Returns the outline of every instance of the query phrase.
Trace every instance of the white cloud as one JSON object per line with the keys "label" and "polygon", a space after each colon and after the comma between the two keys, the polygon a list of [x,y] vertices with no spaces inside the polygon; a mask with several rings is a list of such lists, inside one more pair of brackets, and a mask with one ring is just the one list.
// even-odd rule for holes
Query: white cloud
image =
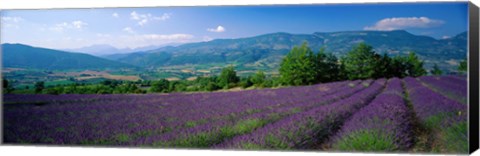
{"label": "white cloud", "polygon": [[142,15],[137,14],[134,10],[132,13],[131,11],[130,17],[131,15],[131,19],[136,20],[140,20],[140,16]]}
{"label": "white cloud", "polygon": [[82,21],[73,21],[72,24],[76,29],[81,29],[85,26],[89,25],[88,24]]}
{"label": "white cloud", "polygon": [[119,14],[115,12],[115,13],[112,14],[113,17],[118,18],[119,18]]}
{"label": "white cloud", "polygon": [[124,27],[126,28],[122,29],[122,31],[129,32],[127,33],[134,34],[135,32],[132,28],[128,27]]}
{"label": "white cloud", "polygon": [[442,39],[447,39],[452,37],[450,36],[444,35],[446,36],[442,36]]}
{"label": "white cloud", "polygon": [[64,22],[62,23],[56,24],[52,27],[50,27],[50,30],[58,32],[62,32],[66,29],[68,29],[68,23]]}
{"label": "white cloud", "polygon": [[151,34],[144,34],[146,35],[141,35],[141,37],[147,40],[174,40],[185,39],[189,39],[193,38],[193,35],[187,34],[173,34],[167,35]]}
{"label": "white cloud", "polygon": [[217,28],[208,28],[207,31],[212,32],[224,32],[227,30],[222,26],[217,26]]}
{"label": "white cloud", "polygon": [[171,16],[171,14],[169,13],[165,13],[160,16],[155,16],[149,13],[147,14],[139,14],[134,11],[130,13],[130,18],[133,20],[137,21],[137,24],[141,26],[142,26],[148,23],[149,21],[156,20],[164,21],[170,18]]}
{"label": "white cloud", "polygon": [[171,15],[170,13],[166,13],[162,14],[162,16],[154,17],[153,18],[153,19],[158,20],[164,21],[165,20],[169,19]]}
{"label": "white cloud", "polygon": [[78,21],[68,22],[64,22],[53,25],[55,26],[50,27],[50,30],[58,32],[62,32],[68,29],[72,29],[81,30],[87,26],[89,24],[82,21],[76,20]]}
{"label": "white cloud", "polygon": [[1,21],[4,22],[12,22],[17,23],[23,21],[24,19],[20,17],[14,17],[4,16],[6,17],[1,17]]}
{"label": "white cloud", "polygon": [[396,17],[392,18],[386,18],[376,22],[374,26],[370,26],[364,27],[364,30],[377,30],[386,31],[402,29],[413,28],[429,28],[439,26],[445,23],[445,22],[441,20],[431,19],[427,17]]}
{"label": "white cloud", "polygon": [[141,20],[137,23],[141,26],[145,25],[148,21],[148,19],[143,19]]}
{"label": "white cloud", "polygon": [[6,17],[1,17],[1,25],[5,27],[6,28],[17,28],[17,29],[19,28],[19,24],[18,23],[25,21],[23,18],[19,17],[15,17],[5,16]]}

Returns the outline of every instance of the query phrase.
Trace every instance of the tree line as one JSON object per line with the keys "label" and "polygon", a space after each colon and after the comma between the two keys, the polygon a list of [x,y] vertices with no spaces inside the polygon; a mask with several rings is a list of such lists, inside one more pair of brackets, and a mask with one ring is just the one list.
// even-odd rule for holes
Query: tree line
{"label": "tree line", "polygon": [[338,58],[331,53],[326,53],[323,48],[316,54],[309,48],[306,42],[299,47],[294,47],[281,62],[280,67],[280,71],[282,83],[286,85],[307,85],[311,84],[345,80],[368,79],[372,79],[398,77],[402,78],[408,76],[416,77],[427,74],[426,70],[423,67],[423,63],[412,51],[406,56],[399,56],[391,57],[386,54],[382,55],[375,52],[372,47],[364,43],[361,43],[357,45],[343,57]]}
{"label": "tree line", "polygon": [[[236,72],[233,66],[229,66],[222,69],[220,75],[205,77],[199,77],[192,81],[185,80],[171,81],[164,79],[153,81],[125,81],[105,80],[98,84],[75,84],[51,86],[45,86],[44,82],[39,82],[35,83],[34,88],[19,93],[69,94],[104,94],[135,93],[139,94],[148,93],[192,92],[199,91],[210,91],[223,90],[237,87],[244,88],[257,88],[287,86],[309,85],[319,83],[347,80],[389,78],[396,77],[402,78],[407,76],[414,77],[422,76],[427,74],[427,70],[423,67],[424,62],[420,60],[416,54],[412,52],[405,56],[395,56],[391,57],[386,54],[381,55],[375,52],[372,47],[364,43],[361,43],[355,46],[344,56],[339,58],[333,54],[325,52],[324,48],[315,53],[309,48],[306,42],[300,46],[296,46],[281,60],[278,76],[268,76],[262,71],[258,71],[253,75],[246,77],[239,77]],[[459,63],[458,72],[464,73],[467,72],[467,62],[466,59]],[[12,93],[14,89],[8,85],[8,80],[3,80],[4,93]],[[443,73],[435,63],[433,69],[429,71],[433,75],[440,75]]]}
{"label": "tree line", "polygon": [[[410,76],[415,77],[427,75],[427,70],[423,67],[424,63],[414,52],[410,52],[405,56],[395,56],[391,57],[386,54],[380,55],[373,50],[373,47],[364,43],[360,43],[352,48],[345,56],[338,58],[331,53],[326,53],[322,47],[316,55],[309,47],[305,41],[301,46],[293,48],[283,59],[280,65],[281,84],[286,85],[306,85],[345,80],[369,79],[388,78],[397,77],[402,78]],[[467,60],[465,59],[460,62],[458,71],[463,74],[467,72]],[[436,63],[433,68],[429,73],[433,75],[442,75],[443,73]]]}

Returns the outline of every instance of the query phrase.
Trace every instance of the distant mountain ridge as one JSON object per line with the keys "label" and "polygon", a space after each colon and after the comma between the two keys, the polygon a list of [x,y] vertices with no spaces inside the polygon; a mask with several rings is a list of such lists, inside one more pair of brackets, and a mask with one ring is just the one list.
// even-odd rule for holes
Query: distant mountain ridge
{"label": "distant mountain ridge", "polygon": [[327,33],[319,32],[311,34],[302,34],[278,33],[266,34],[252,37],[233,39],[218,39],[206,42],[190,43],[174,47],[164,47],[144,52],[138,52],[120,56],[113,57],[105,56],[108,58],[133,65],[145,67],[156,67],[174,65],[216,63],[232,63],[250,65],[258,65],[271,68],[277,68],[281,58],[295,46],[301,45],[305,40],[316,53],[323,46],[327,52],[331,52],[338,56],[343,56],[357,44],[361,42],[364,42],[374,47],[375,51],[382,54],[386,53],[389,55],[406,55],[410,51],[416,52],[419,57],[424,60],[427,67],[431,67],[436,62],[443,70],[456,70],[455,63],[445,63],[452,60],[460,60],[466,58],[467,48],[467,41],[466,32],[461,33],[451,38],[445,39],[436,39],[431,37],[415,35],[403,30],[395,30],[393,31],[354,31],[332,32]]}
{"label": "distant mountain ridge", "polygon": [[82,53],[75,53],[43,48],[34,47],[26,45],[20,44],[2,44],[1,46],[3,63],[3,67],[20,68],[32,69],[49,70],[73,70],[96,69],[114,69],[133,68],[137,68],[132,65],[127,64],[109,60]]}
{"label": "distant mountain ridge", "polygon": [[[167,46],[155,49],[129,53],[124,53],[102,56],[102,58],[82,53],[75,53],[58,50],[34,47],[20,44],[2,44],[3,66],[7,67],[58,70],[85,69],[111,69],[134,68],[138,67],[152,69],[160,67],[183,65],[195,65],[216,64],[222,66],[222,64],[235,64],[242,67],[241,70],[263,70],[276,71],[283,57],[295,46],[298,46],[307,41],[311,49],[316,52],[322,47],[339,57],[343,56],[360,42],[364,42],[374,47],[375,51],[382,54],[395,55],[406,55],[410,51],[414,51],[425,63],[426,68],[430,69],[435,63],[442,69],[448,71],[455,71],[460,60],[466,58],[467,52],[467,31],[446,39],[436,39],[431,37],[414,35],[402,30],[394,31],[349,31],[324,33],[318,32],[311,34],[293,34],[281,32],[236,39],[218,39],[206,42],[189,43],[176,46]],[[100,45],[90,50],[112,50],[110,46]]]}
{"label": "distant mountain ridge", "polygon": [[152,45],[143,47],[131,48],[117,48],[107,44],[96,44],[79,48],[69,49],[61,49],[59,50],[71,52],[76,52],[87,53],[95,56],[99,56],[101,57],[107,55],[123,54],[137,52],[146,51],[156,49],[167,46],[175,46],[180,44],[174,43],[169,43],[171,44],[157,45]]}

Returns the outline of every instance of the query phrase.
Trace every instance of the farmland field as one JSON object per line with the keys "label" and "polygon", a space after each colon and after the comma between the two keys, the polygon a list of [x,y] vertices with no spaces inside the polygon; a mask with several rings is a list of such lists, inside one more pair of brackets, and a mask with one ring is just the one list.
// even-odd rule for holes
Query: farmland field
{"label": "farmland field", "polygon": [[29,144],[80,145],[170,148],[258,149],[273,150],[292,150],[367,151],[466,153],[468,149],[467,122],[467,81],[465,77],[457,76],[425,76],[416,78],[409,77],[402,79],[397,78],[385,79],[345,81],[305,86],[270,89],[248,90],[232,92],[149,94],[73,95],[48,95],[44,94],[30,95],[3,95],[3,139],[5,144]]}

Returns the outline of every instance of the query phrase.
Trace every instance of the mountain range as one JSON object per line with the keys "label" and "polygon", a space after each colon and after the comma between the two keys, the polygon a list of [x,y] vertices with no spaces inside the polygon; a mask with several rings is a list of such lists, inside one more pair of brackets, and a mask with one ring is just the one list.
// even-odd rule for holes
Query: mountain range
{"label": "mountain range", "polygon": [[146,51],[160,48],[166,46],[174,46],[181,45],[178,43],[168,43],[170,44],[155,45],[133,48],[117,48],[113,46],[106,44],[96,44],[84,47],[72,49],[61,49],[59,50],[71,52],[76,52],[87,53],[95,56],[99,56],[102,57],[107,55],[120,54],[130,53],[137,52]]}
{"label": "mountain range", "polygon": [[278,68],[282,58],[287,53],[295,46],[299,46],[304,42],[308,43],[309,47],[316,52],[321,48],[325,48],[326,52],[330,52],[340,57],[346,54],[356,45],[361,42],[371,45],[377,53],[392,55],[406,55],[410,51],[414,52],[424,61],[427,68],[431,68],[435,62],[443,70],[454,71],[459,61],[467,57],[467,33],[464,32],[447,39],[437,39],[427,36],[414,35],[406,31],[400,30],[393,31],[365,31],[321,32],[310,34],[293,34],[280,32],[244,38],[232,39],[220,39],[204,42],[191,43],[175,46],[168,46],[147,50],[139,50],[138,52],[124,53],[125,52],[107,45],[99,45],[68,51],[80,51],[101,54],[111,53],[111,55],[103,55],[102,58],[86,54],[75,53],[16,44],[2,44],[4,67],[55,69],[96,68],[131,68],[135,66],[143,68],[154,68],[177,65],[231,64],[247,67],[251,69],[267,69],[274,70]]}
{"label": "mountain range", "polygon": [[381,54],[385,53],[389,55],[405,55],[409,52],[415,52],[421,59],[425,61],[427,67],[431,67],[435,63],[445,70],[454,70],[457,62],[467,57],[467,33],[463,32],[451,38],[445,39],[436,39],[431,37],[415,35],[403,30],[396,30],[394,31],[349,31],[324,33],[318,32],[310,34],[272,33],[253,37],[234,39],[218,39],[206,42],[190,43],[174,47],[170,46],[148,51],[119,55],[114,55],[106,56],[106,58],[142,67],[152,67],[191,64],[220,63],[252,64],[261,64],[267,62],[273,63],[275,65],[267,64],[274,68],[277,67],[282,57],[287,53],[295,46],[299,46],[304,42],[308,42],[309,46],[312,50],[317,51],[321,48],[325,48],[326,52],[331,52],[338,56],[343,56],[359,43],[364,42],[369,45],[373,46],[375,51]]}
{"label": "mountain range", "polygon": [[135,68],[135,66],[119,62],[109,60],[105,59],[82,53],[75,53],[56,50],[36,47],[20,44],[2,44],[1,47],[2,51],[3,67],[14,68],[38,69],[43,70],[73,70],[100,69],[98,70],[107,69]]}

